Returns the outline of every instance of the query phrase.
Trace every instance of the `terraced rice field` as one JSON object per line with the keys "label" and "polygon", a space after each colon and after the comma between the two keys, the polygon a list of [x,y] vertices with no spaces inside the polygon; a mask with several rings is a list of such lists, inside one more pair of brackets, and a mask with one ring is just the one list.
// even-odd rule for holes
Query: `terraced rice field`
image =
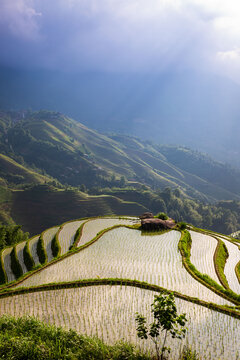
{"label": "terraced rice field", "polygon": [[191,235],[192,240],[191,253],[191,262],[202,274],[206,274],[219,284],[221,285],[216,273],[213,259],[214,255],[217,245],[217,240],[211,236],[200,233],[193,231],[189,231]]}
{"label": "terraced rice field", "polygon": [[12,247],[8,248],[7,247],[4,251],[3,249],[2,255],[4,266],[6,273],[8,282],[15,280],[15,276],[12,271],[11,266],[11,259],[10,254],[12,250]]}
{"label": "terraced rice field", "polygon": [[24,274],[25,273],[27,272],[27,269],[24,262],[23,251],[24,247],[26,243],[27,242],[23,242],[21,243],[20,243],[16,246],[16,250],[19,262],[22,268]]}
{"label": "terraced rice field", "polygon": [[236,265],[240,260],[240,251],[238,247],[238,245],[236,245],[222,238],[221,239],[225,244],[228,250],[229,256],[226,263],[224,271],[226,277],[228,281],[229,286],[232,290],[238,294],[240,294],[240,285],[237,278],[236,274],[234,270]]}
{"label": "terraced rice field", "polygon": [[[53,237],[57,234],[61,249],[61,255],[65,254],[73,243],[77,229],[84,223],[80,240],[78,246],[87,244],[103,230],[116,225],[123,225],[123,227],[112,229],[104,233],[93,243],[83,249],[79,248],[76,253],[69,253],[67,257],[33,274],[20,283],[16,283],[15,288],[37,286],[44,284],[73,281],[82,279],[113,278],[137,280],[161,286],[169,290],[173,290],[192,297],[222,305],[234,305],[197,281],[187,272],[182,263],[182,258],[178,248],[181,232],[174,230],[160,234],[147,235],[138,230],[124,227],[124,225],[132,225],[136,223],[136,218],[121,219],[117,218],[98,218],[100,219],[77,220],[46,230],[42,234],[49,261],[53,259],[51,247]],[[109,343],[114,343],[122,338],[139,346],[146,350],[154,351],[151,341],[140,340],[136,335],[135,312],[137,311],[150,317],[150,305],[153,301],[154,292],[129,286],[118,286],[100,285],[79,288],[42,291],[0,298],[0,314],[10,314],[16,316],[33,315],[47,322],[76,330],[89,335],[96,335]],[[176,303],[179,313],[186,312],[189,320],[186,340],[180,342],[169,339],[167,345],[173,349],[172,359],[178,359],[180,346],[187,343],[201,355],[201,359],[214,359],[228,360],[237,358],[239,349],[240,337],[240,320],[185,300],[176,299]],[[194,231],[190,231],[192,239],[191,262],[202,273],[206,274],[219,283],[214,266],[213,257],[218,241],[211,236]],[[237,246],[221,237],[228,249],[230,255],[225,266],[225,273],[232,290],[239,293],[240,287],[233,268],[240,259],[240,252]],[[16,279],[11,270],[10,254],[12,247],[3,251],[4,265],[9,281]],[[37,243],[40,236],[36,236],[29,241],[29,249],[37,266],[38,264]],[[26,267],[24,263],[23,252],[24,243],[17,245],[17,252],[20,263],[25,273]]]}
{"label": "terraced rice field", "polygon": [[88,221],[83,227],[83,230],[81,238],[78,245],[79,246],[83,245],[87,243],[91,240],[101,231],[107,228],[117,225],[131,225],[136,224],[136,218],[123,219],[115,218],[102,218],[100,219],[96,219]]}
{"label": "terraced rice field", "polygon": [[60,230],[58,234],[58,238],[61,248],[61,255],[67,252],[74,241],[75,234],[77,230],[86,220],[78,220],[70,222],[69,222],[63,225],[62,229]]}
{"label": "terraced rice field", "polygon": [[216,294],[194,279],[185,269],[182,264],[181,256],[178,250],[178,244],[181,234],[177,231],[172,231],[159,235],[142,235],[140,231],[126,228],[117,228],[106,233],[97,241],[87,248],[40,272],[35,274],[17,286],[18,287],[35,286],[52,282],[71,281],[90,278],[124,278],[135,279],[164,287],[170,290],[175,290],[187,295],[198,297],[203,300],[223,304],[229,303],[224,299]]}
{"label": "terraced rice field", "polygon": [[53,259],[53,255],[52,253],[51,244],[53,239],[60,227],[61,226],[55,226],[57,227],[53,227],[47,230],[42,233],[44,243],[48,258],[48,262],[52,260]]}
{"label": "terraced rice field", "polygon": [[40,263],[39,258],[37,252],[37,245],[39,237],[39,235],[37,235],[30,239],[29,244],[29,249],[35,263],[35,265],[39,265]]}
{"label": "terraced rice field", "polygon": [[[10,314],[16,316],[26,314],[35,316],[42,320],[52,324],[60,325],[67,329],[71,328],[89,335],[96,335],[108,343],[113,343],[122,339],[126,340],[146,350],[154,351],[152,342],[139,339],[136,334],[135,313],[140,312],[149,318],[150,306],[155,294],[151,291],[131,287],[119,286],[106,286],[93,286],[84,288],[47,291],[16,296],[0,299],[0,314]],[[171,359],[178,359],[180,346],[187,343],[201,355],[201,359],[216,360],[214,359],[228,360],[237,358],[240,340],[240,321],[231,317],[188,302],[176,298],[175,302],[179,313],[186,312],[189,320],[187,324],[188,328],[186,339],[180,341],[168,339],[166,344],[172,348]]]}

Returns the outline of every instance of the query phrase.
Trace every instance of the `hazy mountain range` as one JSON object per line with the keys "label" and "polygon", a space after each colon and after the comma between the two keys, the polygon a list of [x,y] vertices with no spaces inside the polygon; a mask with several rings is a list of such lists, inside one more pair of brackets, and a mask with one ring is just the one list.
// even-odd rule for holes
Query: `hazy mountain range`
{"label": "hazy mountain range", "polygon": [[54,71],[26,71],[0,68],[0,107],[4,109],[12,109],[19,110],[30,108],[34,110],[45,109],[60,111],[90,127],[105,132],[115,131],[164,144],[176,144],[188,146],[194,149],[209,153],[219,160],[228,162],[236,166],[240,166],[239,155],[240,150],[238,141],[240,104],[238,100],[240,96],[240,87],[232,81],[218,76],[201,74],[188,71],[179,73],[164,73],[164,75],[90,72],[74,74]]}

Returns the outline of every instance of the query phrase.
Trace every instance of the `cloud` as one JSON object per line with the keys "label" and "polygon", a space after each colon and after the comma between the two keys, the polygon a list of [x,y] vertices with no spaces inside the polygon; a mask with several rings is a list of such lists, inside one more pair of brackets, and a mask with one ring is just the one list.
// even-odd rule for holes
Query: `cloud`
{"label": "cloud", "polygon": [[240,58],[240,48],[237,48],[233,50],[223,51],[218,52],[217,55],[221,61],[226,62],[231,61],[229,62],[235,61],[239,62]]}
{"label": "cloud", "polygon": [[10,36],[16,37],[17,39],[32,40],[38,38],[39,34],[39,30],[36,19],[37,17],[41,16],[41,13],[36,11],[32,6],[34,2],[30,1],[18,0],[1,0],[0,5],[0,14],[1,12],[0,23],[1,33],[4,32]]}
{"label": "cloud", "polygon": [[0,25],[0,46],[5,48],[4,54],[0,55],[0,62],[13,64],[17,66],[48,68],[70,71],[101,70],[101,71],[162,72],[171,69],[197,69],[227,73],[227,62],[223,61],[224,53],[240,47],[240,6],[237,0],[210,0],[206,2],[196,0],[94,0],[1,0],[0,7],[1,14]]}

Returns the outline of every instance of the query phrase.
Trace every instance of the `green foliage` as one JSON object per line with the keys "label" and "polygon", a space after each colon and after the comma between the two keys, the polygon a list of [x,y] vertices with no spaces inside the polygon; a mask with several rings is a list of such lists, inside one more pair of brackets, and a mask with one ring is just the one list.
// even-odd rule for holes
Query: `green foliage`
{"label": "green foliage", "polygon": [[178,223],[177,226],[179,230],[185,230],[187,226],[187,223],[182,221]]}
{"label": "green foliage", "polygon": [[185,346],[184,346],[183,350],[180,356],[179,360],[199,360],[199,357],[197,353],[190,348],[189,348]]}
{"label": "green foliage", "polygon": [[138,350],[133,345],[122,343],[118,343],[112,346],[106,345],[99,339],[81,335],[72,330],[67,331],[53,326],[49,326],[33,318],[28,317],[16,319],[8,316],[0,317],[0,358],[10,360],[44,360],[48,359],[55,360],[71,360],[76,359],[93,360],[106,359],[125,360],[129,359],[134,360],[150,360],[150,356],[146,355]]}
{"label": "green foliage", "polygon": [[122,189],[103,189],[98,193],[105,194],[109,194],[114,195],[126,201],[132,201],[142,205],[149,211],[156,213],[159,211],[166,213],[172,218],[179,222],[183,221],[201,228],[210,229],[222,233],[228,234],[240,228],[240,202],[232,201],[223,201],[213,204],[202,203],[188,197],[181,192],[167,188],[168,189],[160,190]]}
{"label": "green foliage", "polygon": [[0,249],[3,249],[4,247],[13,245],[23,241],[26,241],[28,238],[29,234],[28,232],[24,233],[21,229],[21,226],[19,225],[4,225],[0,224]]}
{"label": "green foliage", "polygon": [[179,242],[178,247],[182,254],[182,256],[183,256],[190,260],[190,253],[192,241],[191,236],[189,232],[185,230],[186,231],[182,231],[182,235]]}
{"label": "green foliage", "polygon": [[23,271],[18,259],[16,248],[16,245],[15,245],[12,250],[10,254],[11,260],[11,267],[12,271],[14,274],[16,278],[18,278],[23,275]]}
{"label": "green foliage", "polygon": [[240,261],[239,261],[236,266],[235,268],[235,272],[239,282],[240,284]]}
{"label": "green foliage", "polygon": [[121,176],[119,183],[120,188],[121,187],[124,187],[126,185],[127,181],[125,177],[126,176]]}
{"label": "green foliage", "polygon": [[165,213],[161,212],[157,214],[156,217],[163,220],[167,220],[168,218],[168,217]]}
{"label": "green foliage", "polygon": [[[186,331],[185,325],[187,321],[186,314],[178,315],[174,297],[173,293],[168,294],[162,293],[155,296],[154,301],[151,305],[152,308],[151,311],[155,320],[147,327],[146,322],[146,318],[138,313],[136,314],[137,330],[137,335],[142,339],[147,339],[148,335],[154,343],[157,355],[157,359],[164,360],[164,354],[167,350],[170,354],[170,348],[165,347],[167,336],[169,333],[172,338],[176,338],[181,339],[185,337]],[[159,337],[161,332],[164,332],[164,338],[161,348],[159,345]]]}
{"label": "green foliage", "polygon": [[28,271],[34,270],[32,269],[35,267],[35,263],[33,259],[32,255],[29,248],[29,241],[27,241],[24,247],[23,252],[23,256],[25,265]]}
{"label": "green foliage", "polygon": [[51,243],[51,248],[53,256],[53,257],[57,257],[60,256],[61,252],[61,248],[58,238],[58,234],[56,234],[53,239]]}
{"label": "green foliage", "polygon": [[224,273],[224,270],[226,262],[229,256],[228,250],[225,244],[222,240],[218,240],[218,244],[214,255],[214,262],[217,274],[222,285],[227,289],[229,289],[229,285],[226,277]]}
{"label": "green foliage", "polygon": [[0,284],[3,284],[7,282],[7,276],[5,270],[3,261],[2,256],[2,251],[0,251]]}
{"label": "green foliage", "polygon": [[75,248],[76,248],[78,240],[79,240],[82,233],[82,229],[84,224],[82,224],[77,230],[75,234],[73,243],[70,247],[69,250],[71,250]]}
{"label": "green foliage", "polygon": [[37,247],[37,254],[39,258],[40,263],[42,264],[46,263],[48,258],[47,255],[43,239],[42,234],[41,234],[38,240]]}

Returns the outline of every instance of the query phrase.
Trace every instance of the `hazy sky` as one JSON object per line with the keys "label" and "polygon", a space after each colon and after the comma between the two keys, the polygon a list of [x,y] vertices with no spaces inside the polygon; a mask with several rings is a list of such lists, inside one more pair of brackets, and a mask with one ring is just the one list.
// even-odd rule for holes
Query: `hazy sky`
{"label": "hazy sky", "polygon": [[228,76],[240,82],[240,0],[60,0],[0,0],[0,64],[18,67],[57,69],[71,71],[97,70],[137,72],[162,72],[166,70],[199,69]]}

